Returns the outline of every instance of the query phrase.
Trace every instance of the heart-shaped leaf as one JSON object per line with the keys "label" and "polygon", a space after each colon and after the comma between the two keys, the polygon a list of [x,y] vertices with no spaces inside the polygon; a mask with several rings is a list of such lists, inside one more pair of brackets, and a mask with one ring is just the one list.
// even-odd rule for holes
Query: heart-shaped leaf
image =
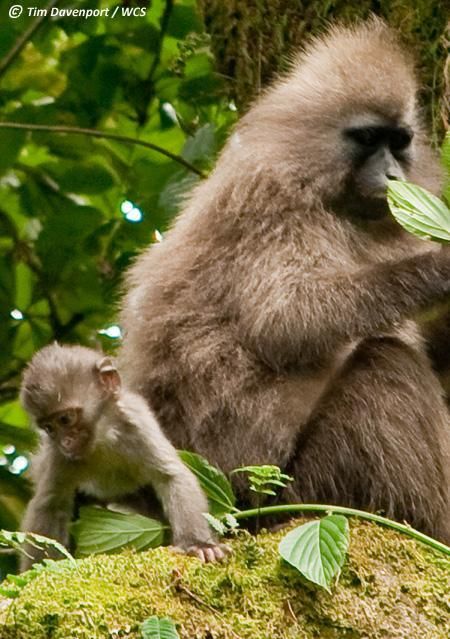
{"label": "heart-shaped leaf", "polygon": [[329,515],[319,520],[306,523],[294,529],[283,538],[279,545],[279,551],[284,560],[296,568],[304,577],[329,591],[332,580],[338,574],[345,560],[348,547],[349,535],[348,519],[340,515]]}
{"label": "heart-shaped leaf", "polygon": [[209,464],[204,458],[197,454],[186,451],[179,451],[179,455],[184,463],[196,476],[208,499],[211,514],[215,516],[220,516],[233,511],[235,504],[235,497],[230,483],[222,472]]}
{"label": "heart-shaped leaf", "polygon": [[141,627],[142,635],[142,639],[179,639],[179,635],[176,630],[174,622],[168,618],[160,618],[153,616],[144,621]]}
{"label": "heart-shaped leaf", "polygon": [[72,526],[72,533],[76,542],[76,556],[86,556],[91,554],[115,552],[125,547],[130,547],[140,550],[161,546],[164,539],[164,531],[168,528],[158,521],[138,514],[126,514],[102,508],[89,506],[80,509],[80,517]]}
{"label": "heart-shaped leaf", "polygon": [[408,231],[420,237],[446,243],[450,241],[450,211],[443,201],[421,187],[405,182],[390,180],[388,186],[388,203],[391,211],[398,223]]}

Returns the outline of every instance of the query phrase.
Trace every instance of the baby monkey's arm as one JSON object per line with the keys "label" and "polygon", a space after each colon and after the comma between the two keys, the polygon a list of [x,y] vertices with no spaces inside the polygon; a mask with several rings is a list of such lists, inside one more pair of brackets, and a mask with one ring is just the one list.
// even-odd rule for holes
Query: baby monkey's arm
{"label": "baby monkey's arm", "polygon": [[172,529],[174,546],[186,553],[195,555],[203,561],[213,561],[222,559],[229,550],[226,546],[218,543],[214,537],[203,514],[208,512],[208,502],[194,475],[182,462],[172,444],[167,439],[143,398],[127,391],[122,391],[117,402],[117,408],[125,423],[134,428],[126,439],[135,446],[134,456],[141,469],[148,469],[148,483],[152,484],[161,502]]}
{"label": "baby monkey's arm", "polygon": [[[35,494],[27,506],[21,527],[24,532],[33,532],[56,540],[66,547],[68,546],[69,536],[68,529],[72,517],[75,491],[76,486],[75,479],[65,464],[59,463],[50,447],[43,445],[31,464],[36,483]],[[39,549],[27,544],[24,548],[26,555],[22,555],[20,561],[20,571],[31,569],[32,564],[40,561],[46,557],[61,558],[59,551],[51,548]]]}

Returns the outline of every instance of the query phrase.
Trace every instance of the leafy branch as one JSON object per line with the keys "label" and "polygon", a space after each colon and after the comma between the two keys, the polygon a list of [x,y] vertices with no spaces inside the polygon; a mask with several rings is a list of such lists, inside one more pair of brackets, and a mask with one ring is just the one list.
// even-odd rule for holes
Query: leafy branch
{"label": "leafy branch", "polygon": [[[253,465],[235,469],[231,473],[246,473],[247,475],[251,491],[257,494],[257,507],[259,514],[261,511],[261,504],[263,496],[276,496],[276,489],[286,487],[288,481],[293,481],[293,478],[286,474],[282,473],[280,467],[273,465],[263,465],[257,466]],[[260,528],[260,518],[258,513],[256,527],[258,532]]]}
{"label": "leafy branch", "polygon": [[276,493],[273,487],[285,488],[288,481],[293,481],[293,478],[286,474],[282,473],[280,467],[273,465],[262,465],[260,466],[247,466],[238,468],[232,471],[232,474],[237,473],[247,473],[251,491],[261,495],[275,496]]}
{"label": "leafy branch", "polygon": [[66,125],[49,125],[4,121],[0,123],[0,128],[11,129],[18,129],[32,131],[37,131],[61,134],[69,134],[90,136],[91,137],[112,140],[128,144],[141,146],[152,150],[163,155],[180,164],[189,170],[202,178],[207,177],[203,172],[181,156],[173,153],[162,147],[153,143],[129,136],[89,128],[65,126]]}

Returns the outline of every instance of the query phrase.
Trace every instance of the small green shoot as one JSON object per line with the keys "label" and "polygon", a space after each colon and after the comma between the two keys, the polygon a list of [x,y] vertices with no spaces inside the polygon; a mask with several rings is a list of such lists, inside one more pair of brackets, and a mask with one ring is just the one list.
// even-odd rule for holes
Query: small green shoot
{"label": "small green shoot", "polygon": [[[247,473],[251,491],[257,494],[257,507],[260,512],[262,496],[276,496],[276,492],[273,487],[282,488],[286,487],[288,481],[293,481],[293,478],[286,474],[282,473],[280,467],[273,465],[253,465],[235,469],[231,473]],[[260,514],[258,513],[256,524],[256,531],[260,530]]]}
{"label": "small green shoot", "polygon": [[247,473],[250,486],[250,490],[260,495],[276,496],[276,492],[273,488],[273,486],[283,488],[287,486],[287,482],[293,481],[293,478],[286,474],[282,473],[280,467],[273,465],[256,465],[252,466],[247,466],[235,469],[231,473]]}
{"label": "small green shoot", "polygon": [[235,531],[239,526],[238,522],[234,516],[228,513],[223,516],[219,519],[208,513],[204,513],[204,516],[213,530],[220,536],[224,536],[229,533]]}

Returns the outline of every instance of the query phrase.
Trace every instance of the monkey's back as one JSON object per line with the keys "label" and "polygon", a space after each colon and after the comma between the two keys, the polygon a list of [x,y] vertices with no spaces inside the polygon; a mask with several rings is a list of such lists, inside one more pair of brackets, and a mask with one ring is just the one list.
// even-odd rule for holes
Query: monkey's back
{"label": "monkey's back", "polygon": [[[271,345],[269,354],[242,331],[239,308],[244,303],[250,318],[266,303],[274,314],[274,322],[283,322],[283,305],[290,289],[303,280],[307,289],[310,276],[319,268],[333,276],[340,272],[347,277],[362,266],[401,258],[426,250],[424,244],[388,222],[390,233],[355,230],[353,224],[321,209],[312,211],[308,205],[314,195],[283,167],[280,173],[255,165],[252,173],[216,184],[212,181],[197,188],[185,210],[160,244],[152,246],[139,257],[128,275],[128,293],[123,300],[121,321],[126,332],[119,362],[128,386],[146,397],[174,446],[195,449],[226,470],[241,464],[270,462],[283,464],[292,452],[296,434],[307,419],[318,398],[356,344],[350,342],[328,343],[322,352],[296,352],[287,345]],[[268,264],[272,280],[268,299],[258,297],[258,279],[261,266],[266,273]],[[418,344],[414,325],[402,337]],[[264,433],[260,449],[253,445],[257,431]],[[222,161],[215,175],[221,175]]]}

